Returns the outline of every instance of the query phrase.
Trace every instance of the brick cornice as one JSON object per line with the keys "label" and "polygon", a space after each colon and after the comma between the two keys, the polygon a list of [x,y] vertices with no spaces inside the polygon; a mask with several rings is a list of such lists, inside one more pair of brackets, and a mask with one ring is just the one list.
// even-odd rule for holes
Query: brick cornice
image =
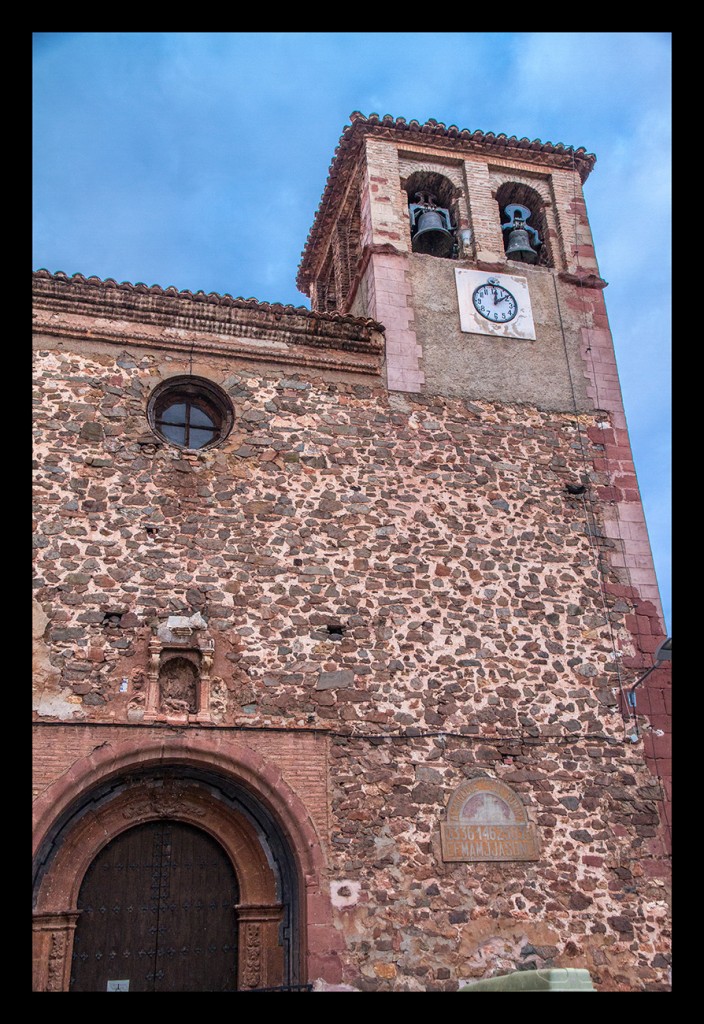
{"label": "brick cornice", "polygon": [[577,171],[584,184],[597,159],[582,147],[576,148],[559,143],[544,142],[478,130],[460,129],[454,125],[447,126],[433,119],[422,123],[414,119],[408,121],[388,115],[371,114],[368,118],[356,110],[350,116],[351,123],[345,127],[332,160],[323,194],[303,251],[297,278],[297,286],[301,292],[307,293],[311,283],[318,248],[328,236],[330,224],[347,190],[365,138],[374,137],[386,139],[401,144],[419,143],[455,155],[478,153],[493,157],[514,158],[526,163]]}
{"label": "brick cornice", "polygon": [[113,281],[41,270],[33,273],[33,311],[36,331],[45,334],[171,350],[195,352],[347,372],[379,374],[384,350],[383,326],[373,320],[340,313],[313,312],[305,308],[266,303],[213,293],[209,294]]}

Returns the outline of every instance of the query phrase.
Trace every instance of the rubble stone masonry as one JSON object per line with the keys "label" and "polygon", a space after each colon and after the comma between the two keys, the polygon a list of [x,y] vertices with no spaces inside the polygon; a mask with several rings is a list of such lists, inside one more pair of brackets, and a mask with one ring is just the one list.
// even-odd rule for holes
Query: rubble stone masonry
{"label": "rubble stone masonry", "polygon": [[[99,743],[115,743],[126,734],[150,738],[182,719],[165,712],[145,723],[145,682],[150,640],[170,616],[201,616],[214,643],[209,720],[184,726],[200,742],[237,740],[274,761],[309,813],[325,853],[335,927],[341,936],[341,982],[363,990],[454,990],[466,980],[533,967],[586,967],[598,990],[665,990],[669,988],[667,852],[661,836],[663,788],[644,760],[658,739],[646,718],[639,720],[647,744],[632,742],[633,718],[624,696],[648,662],[639,638],[659,633],[658,616],[619,575],[619,543],[594,495],[602,479],[604,413],[573,413],[418,393],[390,394],[370,367],[345,372],[228,358],[226,341],[209,353],[136,345],[123,325],[124,342],[40,332],[36,349],[35,482],[34,697],[38,796]],[[450,794],[463,781],[482,777],[500,780],[517,792],[540,839],[538,862],[445,863],[440,849],[440,826]],[[235,426],[222,447],[200,452],[169,448],[148,427],[145,405],[154,387],[167,377],[192,372],[224,388],[234,406]],[[586,475],[594,486],[574,497],[565,485]]]}

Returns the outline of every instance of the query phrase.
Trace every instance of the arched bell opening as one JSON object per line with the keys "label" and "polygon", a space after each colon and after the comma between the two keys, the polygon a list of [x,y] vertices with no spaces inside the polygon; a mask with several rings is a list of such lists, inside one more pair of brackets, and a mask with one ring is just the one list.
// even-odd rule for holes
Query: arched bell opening
{"label": "arched bell opening", "polygon": [[402,185],[407,196],[411,234],[411,246],[413,252],[444,258],[455,258],[458,254],[457,228],[458,218],[456,199],[456,190],[451,181],[437,172],[425,171],[412,172]]}
{"label": "arched bell opening", "polygon": [[332,252],[330,253],[322,274],[318,284],[318,288],[319,300],[316,308],[320,311],[325,312],[333,312],[339,309],[338,285],[335,265]]}
{"label": "arched bell opening", "polygon": [[[301,984],[305,979],[303,874],[289,837],[274,813],[247,785],[212,768],[167,763],[137,766],[89,787],[57,816],[38,847],[35,866],[35,991],[106,990],[107,983],[132,981],[130,991],[230,991]],[[112,918],[119,918],[117,936],[132,928],[119,950],[102,926]],[[217,937],[204,944],[198,937],[204,906],[213,903],[211,921],[204,926]],[[193,857],[212,862],[206,871],[193,867]],[[187,893],[198,890],[201,908],[192,906]],[[133,885],[123,884],[125,872],[133,874]],[[132,973],[112,968],[127,963]],[[150,935],[158,937],[151,945],[142,940]],[[92,961],[91,970],[83,970],[86,959]],[[76,969],[76,956],[85,958]]]}
{"label": "arched bell opening", "polygon": [[549,228],[545,212],[545,203],[537,191],[524,183],[516,182],[506,182],[498,188],[496,195],[505,252],[509,261],[549,267],[554,265],[549,239]]}

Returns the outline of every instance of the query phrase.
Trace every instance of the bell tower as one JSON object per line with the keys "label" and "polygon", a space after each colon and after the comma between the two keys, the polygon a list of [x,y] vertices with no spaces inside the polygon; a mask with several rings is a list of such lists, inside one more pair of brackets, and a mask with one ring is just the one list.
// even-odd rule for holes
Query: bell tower
{"label": "bell tower", "polygon": [[374,318],[386,327],[386,382],[390,391],[419,392],[535,404],[542,408],[586,410],[593,407],[592,370],[581,357],[583,349],[591,349],[589,332],[608,332],[600,278],[581,189],[596,160],[583,149],[448,127],[442,124],[354,113],[341,138],[299,269],[298,287],[310,297],[314,311],[334,310]]}
{"label": "bell tower", "polygon": [[[510,423],[523,423],[533,409],[548,415],[555,429],[573,431],[576,457],[568,492],[585,502],[585,515],[593,520],[603,566],[608,566],[611,582],[603,584],[612,601],[620,594],[634,600],[632,624],[636,654],[623,662],[633,672],[649,670],[665,633],[660,598],[633,461],[604,298],[607,283],[600,277],[582,189],[597,159],[585,149],[419,121],[354,112],[341,137],[299,267],[298,284],[317,310],[333,310],[374,318],[385,327],[385,382],[392,402],[439,399],[492,403]],[[667,775],[670,755],[652,747],[648,763]]]}

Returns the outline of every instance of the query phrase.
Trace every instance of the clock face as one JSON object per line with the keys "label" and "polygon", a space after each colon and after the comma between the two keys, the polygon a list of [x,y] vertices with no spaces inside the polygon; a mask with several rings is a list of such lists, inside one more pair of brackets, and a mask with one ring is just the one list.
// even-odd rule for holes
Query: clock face
{"label": "clock face", "polygon": [[496,338],[530,340],[536,340],[536,335],[527,278],[511,274],[490,274],[486,271],[457,267],[455,273],[461,331],[469,334],[486,335]]}
{"label": "clock face", "polygon": [[498,283],[494,283],[493,278],[475,289],[472,296],[472,301],[475,308],[480,315],[490,322],[499,324],[511,322],[518,314],[518,302],[510,291]]}

